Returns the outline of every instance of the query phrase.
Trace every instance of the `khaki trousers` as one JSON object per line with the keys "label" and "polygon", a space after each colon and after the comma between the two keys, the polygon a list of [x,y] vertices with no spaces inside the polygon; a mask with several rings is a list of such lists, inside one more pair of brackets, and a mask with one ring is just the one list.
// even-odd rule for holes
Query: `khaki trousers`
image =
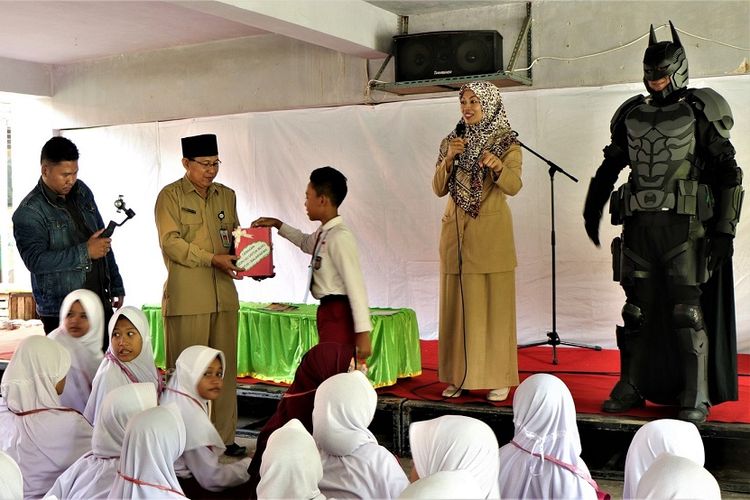
{"label": "khaki trousers", "polygon": [[237,420],[237,408],[236,385],[238,315],[238,311],[224,311],[216,313],[195,315],[169,316],[164,317],[164,327],[168,365],[171,370],[175,367],[176,360],[184,349],[193,345],[205,345],[223,352],[228,365],[224,367],[224,383],[221,395],[213,404],[211,419],[225,444],[234,443]]}

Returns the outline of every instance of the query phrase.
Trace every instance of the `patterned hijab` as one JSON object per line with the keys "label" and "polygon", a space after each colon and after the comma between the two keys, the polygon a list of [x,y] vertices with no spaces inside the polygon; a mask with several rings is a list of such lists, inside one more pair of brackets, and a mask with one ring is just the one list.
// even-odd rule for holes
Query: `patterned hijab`
{"label": "patterned hijab", "polygon": [[[512,144],[517,144],[517,134],[511,128],[501,99],[500,90],[494,85],[484,80],[463,85],[458,92],[461,98],[466,90],[471,90],[479,98],[483,116],[478,124],[466,126],[465,138],[467,142],[465,152],[458,157],[454,164],[454,168],[459,168],[449,182],[449,191],[455,203],[475,219],[479,214],[483,183],[490,169],[479,165],[480,156],[486,150],[501,158]],[[441,147],[438,163],[447,155],[447,142],[457,136],[454,129],[446,138]]]}

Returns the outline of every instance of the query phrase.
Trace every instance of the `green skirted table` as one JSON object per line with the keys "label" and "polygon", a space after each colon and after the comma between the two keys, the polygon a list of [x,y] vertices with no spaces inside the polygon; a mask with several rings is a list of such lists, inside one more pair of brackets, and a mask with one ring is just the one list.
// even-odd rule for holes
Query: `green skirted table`
{"label": "green skirted table", "polygon": [[[240,306],[238,328],[237,376],[277,382],[291,383],[302,356],[318,342],[316,315],[318,305],[293,304],[294,309],[281,311],[269,310],[269,304],[243,302]],[[395,384],[398,378],[421,375],[421,360],[418,328],[415,312],[410,309],[396,309],[372,308],[371,313],[373,328],[371,334],[372,354],[368,360],[368,377],[376,388]],[[149,321],[152,345],[157,367],[166,368],[166,358],[163,322],[160,306],[147,305],[142,308]]]}

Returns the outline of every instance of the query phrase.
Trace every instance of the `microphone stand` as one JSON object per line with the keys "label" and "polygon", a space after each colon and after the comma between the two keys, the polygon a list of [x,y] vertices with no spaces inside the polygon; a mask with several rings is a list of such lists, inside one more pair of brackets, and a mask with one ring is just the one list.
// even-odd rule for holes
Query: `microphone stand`
{"label": "microphone stand", "polygon": [[578,182],[578,179],[574,177],[557,165],[524,144],[518,140],[520,146],[527,150],[543,161],[549,166],[548,170],[550,182],[551,229],[552,296],[552,330],[547,333],[547,340],[539,341],[526,344],[518,345],[518,349],[546,345],[552,345],[552,364],[557,365],[558,361],[556,349],[558,345],[564,345],[592,349],[598,351],[602,350],[601,346],[574,342],[565,341],[561,340],[557,332],[556,325],[556,251],[554,189],[554,176],[556,172],[562,173],[574,182]]}

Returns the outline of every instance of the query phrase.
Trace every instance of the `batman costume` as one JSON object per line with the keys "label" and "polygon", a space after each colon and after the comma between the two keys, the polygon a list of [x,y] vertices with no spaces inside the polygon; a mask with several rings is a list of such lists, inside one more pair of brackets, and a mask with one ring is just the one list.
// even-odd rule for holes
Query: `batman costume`
{"label": "batman costume", "polygon": [[[599,246],[599,225],[605,203],[609,200],[612,224],[622,224],[622,234],[612,242],[614,279],[624,288],[627,300],[622,310],[623,325],[615,328],[621,363],[621,376],[602,408],[608,412],[623,412],[649,401],[679,406],[678,418],[696,423],[705,421],[711,404],[737,399],[736,340],[731,254],[743,197],[741,169],[737,166],[729,132],[733,124],[732,112],[723,97],[711,89],[689,89],[687,56],[671,21],[672,41],[658,42],[652,25],[644,60],[644,83],[649,95],[634,96],[621,105],[611,120],[611,142],[604,150],[604,160],[590,183],[584,209],[585,228],[591,240]],[[620,171],[627,166],[630,170],[627,182],[612,192]]]}

